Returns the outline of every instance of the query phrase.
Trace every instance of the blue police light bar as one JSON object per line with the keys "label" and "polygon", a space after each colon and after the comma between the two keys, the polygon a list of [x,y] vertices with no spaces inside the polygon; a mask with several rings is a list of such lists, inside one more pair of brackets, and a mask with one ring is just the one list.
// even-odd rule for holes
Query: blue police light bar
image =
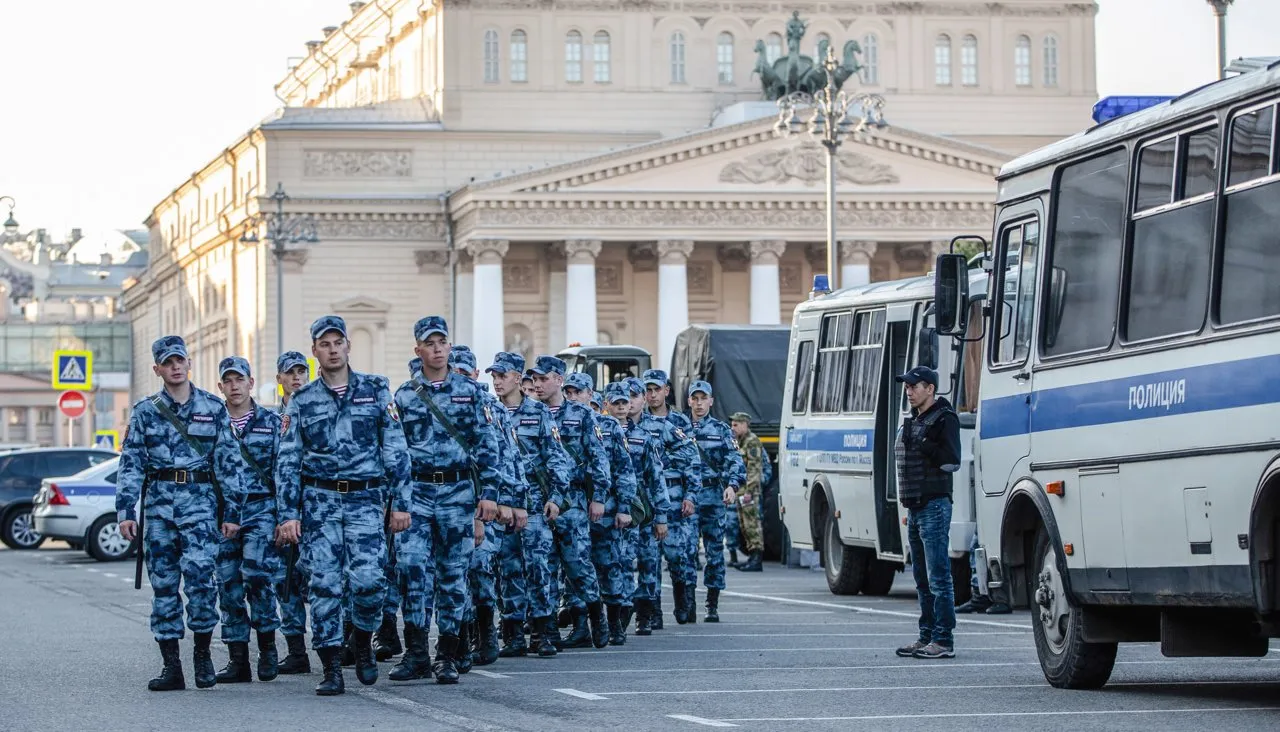
{"label": "blue police light bar", "polygon": [[1112,96],[1103,98],[1094,105],[1092,116],[1095,123],[1099,124],[1161,104],[1175,98],[1170,96]]}

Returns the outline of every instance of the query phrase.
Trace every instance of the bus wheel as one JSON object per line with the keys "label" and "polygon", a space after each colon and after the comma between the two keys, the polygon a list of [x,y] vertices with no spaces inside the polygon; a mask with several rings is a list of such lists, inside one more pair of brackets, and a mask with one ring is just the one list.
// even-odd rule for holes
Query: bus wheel
{"label": "bus wheel", "polygon": [[898,564],[878,559],[871,559],[869,566],[867,579],[862,590],[863,594],[871,596],[884,596],[889,594],[897,574],[903,567]]}
{"label": "bus wheel", "polygon": [[1100,689],[1109,680],[1115,661],[1118,643],[1090,643],[1083,640],[1081,610],[1075,606],[1065,592],[1065,585],[1047,529],[1042,525],[1036,534],[1034,558],[1038,573],[1031,578],[1033,632],[1040,664],[1047,681],[1056,688],[1084,689]]}
{"label": "bus wheel", "polygon": [[826,577],[830,591],[838,595],[853,595],[862,590],[867,578],[869,562],[871,558],[870,552],[861,548],[845,546],[840,538],[837,521],[833,512],[829,512],[827,517],[823,545],[823,553]]}

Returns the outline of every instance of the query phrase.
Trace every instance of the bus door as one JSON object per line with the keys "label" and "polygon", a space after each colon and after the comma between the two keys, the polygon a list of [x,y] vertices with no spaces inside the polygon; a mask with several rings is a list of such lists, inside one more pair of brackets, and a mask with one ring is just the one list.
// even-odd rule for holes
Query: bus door
{"label": "bus door", "polygon": [[990,279],[987,302],[991,304],[991,325],[988,336],[988,373],[983,376],[983,399],[979,408],[978,424],[982,446],[982,464],[984,474],[1005,478],[982,482],[983,492],[993,495],[1003,494],[1013,481],[1030,471],[1019,465],[1030,453],[1031,405],[1033,395],[1032,348],[1036,290],[1042,257],[1042,205],[1038,199],[1005,208],[1001,213],[997,231],[993,275]]}
{"label": "bus door", "polygon": [[902,422],[902,407],[905,397],[904,387],[894,378],[909,368],[913,350],[910,346],[918,309],[916,303],[888,306],[876,409],[875,480],[875,504],[879,542],[883,554],[905,557],[898,496],[897,471],[895,448],[898,432]]}

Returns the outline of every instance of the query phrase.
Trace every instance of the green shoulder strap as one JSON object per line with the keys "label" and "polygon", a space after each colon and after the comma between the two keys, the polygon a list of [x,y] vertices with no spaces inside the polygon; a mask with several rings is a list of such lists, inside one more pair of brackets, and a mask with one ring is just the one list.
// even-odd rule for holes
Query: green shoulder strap
{"label": "green shoulder strap", "polygon": [[461,447],[468,460],[469,468],[472,474],[473,488],[478,499],[482,492],[480,484],[478,470],[472,457],[471,447],[447,418],[443,412],[425,392],[425,387],[419,382],[414,384],[413,389],[418,398],[426,405],[435,418],[445,429],[456,443]]}

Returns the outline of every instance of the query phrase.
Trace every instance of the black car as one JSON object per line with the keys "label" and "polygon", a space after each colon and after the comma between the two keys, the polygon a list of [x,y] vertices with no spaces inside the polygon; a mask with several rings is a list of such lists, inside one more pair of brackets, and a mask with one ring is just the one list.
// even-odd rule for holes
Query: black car
{"label": "black car", "polygon": [[40,491],[42,479],[74,475],[87,468],[115,457],[116,453],[110,451],[86,448],[38,448],[14,451],[0,454],[0,541],[12,549],[35,549],[45,540],[36,530],[32,515],[33,497]]}

